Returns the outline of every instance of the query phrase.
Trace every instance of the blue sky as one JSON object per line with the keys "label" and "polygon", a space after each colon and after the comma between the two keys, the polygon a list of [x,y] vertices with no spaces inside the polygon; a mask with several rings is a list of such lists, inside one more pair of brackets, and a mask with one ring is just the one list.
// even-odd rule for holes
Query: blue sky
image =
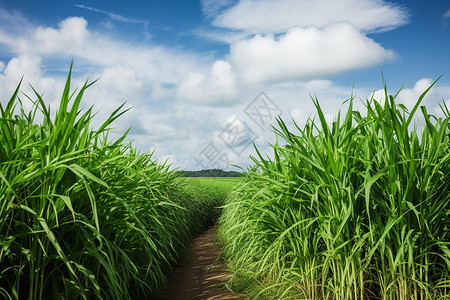
{"label": "blue sky", "polygon": [[[365,99],[375,92],[376,97],[381,97],[381,70],[386,78],[390,92],[395,93],[406,82],[398,101],[410,107],[422,92],[440,75],[445,74],[424,101],[430,112],[439,115],[439,103],[446,101],[450,106],[450,3],[446,1],[316,0],[217,0],[181,1],[60,1],[56,0],[30,1],[0,1],[0,100],[3,104],[9,97],[22,76],[39,91],[50,105],[56,106],[70,62],[74,60],[74,85],[79,86],[87,79],[101,79],[86,92],[84,103],[98,111],[98,123],[123,102],[134,108],[116,123],[116,136],[132,126],[129,137],[140,151],[155,151],[155,158],[166,160],[183,169],[197,169],[217,167],[231,170],[230,164],[248,166],[253,142],[263,151],[269,150],[266,144],[275,140],[268,124],[274,123],[272,112],[280,113],[285,120],[293,118],[301,125],[315,113],[309,94],[318,96],[329,122],[352,92],[358,98]],[[24,84],[23,93],[29,93],[29,88]]]}

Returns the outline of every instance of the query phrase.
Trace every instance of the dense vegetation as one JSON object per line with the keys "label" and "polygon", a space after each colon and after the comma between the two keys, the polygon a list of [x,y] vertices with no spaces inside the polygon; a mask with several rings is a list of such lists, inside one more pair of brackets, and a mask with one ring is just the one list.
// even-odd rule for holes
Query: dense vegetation
{"label": "dense vegetation", "polygon": [[[421,104],[427,89],[410,112],[385,92],[384,103],[371,99],[367,101],[364,115],[353,109],[353,98],[348,102],[349,108],[341,120],[341,113],[329,127],[317,100],[313,98],[319,120],[309,120],[303,129],[297,126],[295,133],[279,118],[273,158],[265,157],[259,153],[244,178],[217,178],[242,174],[217,170],[204,170],[196,172],[179,172],[157,162],[150,153],[139,153],[126,139],[126,133],[117,140],[108,139],[109,126],[126,111],[120,107],[97,129],[92,129],[93,108],[82,110],[80,105],[84,92],[93,83],[87,83],[77,92],[70,92],[70,71],[59,107],[54,113],[37,92],[25,100],[34,102],[31,111],[25,112],[19,94],[20,84],[7,104],[0,107],[0,297],[8,299],[148,299],[163,286],[168,268],[178,262],[183,246],[193,235],[217,220],[225,203],[219,230],[225,257],[234,273],[230,286],[253,296],[271,299],[449,299],[450,290],[450,113],[444,102],[442,118],[432,117]],[[421,111],[422,128],[413,123],[417,111]],[[181,177],[186,176],[217,177],[205,179]]]}
{"label": "dense vegetation", "polygon": [[176,262],[184,243],[197,231],[214,222],[219,213],[218,207],[223,203],[228,191],[217,192],[218,187],[211,183],[190,182],[181,178],[178,173],[155,161],[149,153],[140,153],[125,141],[126,134],[114,141],[108,139],[109,125],[124,113],[121,106],[96,130],[91,128],[94,115],[91,108],[83,111],[79,106],[84,92],[91,84],[86,83],[77,93],[70,91],[70,71],[58,110],[54,114],[36,91],[32,110],[26,113],[18,96],[20,84],[8,103],[0,109],[0,299],[146,299],[163,284],[168,266]]}
{"label": "dense vegetation", "polygon": [[196,171],[188,171],[180,172],[186,177],[241,177],[242,173],[234,171],[226,171],[219,169],[202,169],[204,170]]}
{"label": "dense vegetation", "polygon": [[[348,110],[342,119],[340,112],[332,125],[328,125],[317,99],[312,99],[317,109],[318,119],[308,121],[304,129],[297,126],[295,134],[282,120],[278,120],[279,129],[275,129],[277,140],[272,147],[274,152],[273,159],[259,155],[253,158],[255,165],[246,175],[245,183],[228,202],[221,217],[220,235],[225,247],[224,253],[234,274],[232,286],[254,296],[271,299],[448,299],[450,295],[450,115],[445,103],[441,106],[445,118],[436,118],[428,114],[427,109],[419,106],[428,90],[423,93],[410,113],[404,106],[395,103],[395,96],[388,95],[385,87],[385,100],[380,102],[372,98],[365,102],[367,112],[363,114],[353,110],[353,99],[350,98]],[[420,127],[413,123],[417,111],[421,111],[424,126]]]}

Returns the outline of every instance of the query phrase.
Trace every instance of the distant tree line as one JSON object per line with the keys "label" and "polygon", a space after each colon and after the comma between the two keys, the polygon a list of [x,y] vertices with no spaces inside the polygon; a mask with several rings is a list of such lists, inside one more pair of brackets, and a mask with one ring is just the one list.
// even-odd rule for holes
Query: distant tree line
{"label": "distant tree line", "polygon": [[203,169],[205,170],[195,171],[181,171],[185,177],[239,177],[243,175],[239,172],[235,171],[226,171],[219,169]]}

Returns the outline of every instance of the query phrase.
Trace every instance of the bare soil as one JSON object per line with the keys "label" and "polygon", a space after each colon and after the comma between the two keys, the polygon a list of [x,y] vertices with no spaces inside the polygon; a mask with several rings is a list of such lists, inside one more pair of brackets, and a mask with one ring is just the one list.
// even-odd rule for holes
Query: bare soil
{"label": "bare soil", "polygon": [[227,272],[224,266],[218,258],[221,252],[220,248],[213,243],[216,235],[216,229],[214,225],[192,240],[186,249],[187,253],[184,263],[179,267],[174,269],[170,277],[164,293],[161,294],[157,299],[161,300],[196,299],[214,300],[221,299],[245,299],[234,294],[225,288],[225,283],[231,278],[231,274]]}

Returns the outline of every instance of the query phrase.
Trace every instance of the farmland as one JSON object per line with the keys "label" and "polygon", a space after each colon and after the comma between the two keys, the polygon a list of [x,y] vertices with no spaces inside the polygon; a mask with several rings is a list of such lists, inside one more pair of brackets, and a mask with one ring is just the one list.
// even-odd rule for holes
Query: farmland
{"label": "farmland", "polygon": [[[219,209],[228,193],[226,188],[220,191],[214,183],[184,180],[167,166],[154,160],[151,153],[140,153],[126,140],[126,134],[116,140],[109,140],[108,135],[110,125],[125,112],[120,106],[98,129],[91,129],[92,109],[83,110],[79,107],[83,94],[90,84],[86,83],[76,94],[70,91],[71,73],[69,73],[58,109],[54,114],[37,92],[33,96],[34,105],[31,111],[25,112],[19,94],[20,84],[6,106],[1,106],[0,133],[1,138],[0,155],[0,298],[12,299],[146,299],[165,284],[165,275],[170,266],[177,263],[185,243],[196,233],[214,223],[220,213]],[[37,115],[43,117],[39,124]]]}
{"label": "farmland", "polygon": [[[19,97],[20,84],[6,106],[0,106],[0,296],[9,299],[147,299],[164,286],[168,269],[178,263],[185,244],[196,234],[218,221],[219,241],[224,250],[223,257],[234,274],[229,285],[234,291],[261,299],[448,299],[450,292],[450,111],[442,104],[443,118],[432,117],[421,103],[424,93],[410,112],[386,92],[382,101],[366,100],[364,114],[353,109],[353,98],[348,103],[348,109],[329,125],[317,100],[313,98],[318,117],[292,130],[282,119],[278,119],[271,158],[259,152],[243,178],[184,178],[169,166],[154,159],[151,153],[141,153],[126,139],[127,133],[114,141],[109,138],[110,125],[127,111],[120,106],[97,129],[92,129],[93,108],[81,109],[80,104],[84,93],[91,82],[72,93],[70,71],[57,111],[53,112],[38,92],[26,99]],[[31,111],[24,111],[22,103],[25,99],[35,103]],[[415,116],[421,114],[423,125],[414,125]]]}
{"label": "farmland", "polygon": [[[253,158],[256,167],[247,173],[245,182],[227,203],[220,221],[220,233],[226,258],[234,275],[231,284],[236,289],[258,299],[449,299],[450,291],[450,125],[450,113],[444,102],[441,107],[445,117],[439,118],[432,117],[421,104],[426,92],[422,94],[411,111],[395,103],[395,97],[388,95],[386,88],[384,100],[379,102],[372,98],[365,102],[366,116],[354,110],[352,98],[345,114],[338,114],[331,126],[327,122],[317,99],[312,99],[317,109],[318,119],[308,121],[305,127],[292,130],[279,118],[272,159],[260,154]],[[423,119],[422,127],[413,124],[413,118],[420,113]]]}

